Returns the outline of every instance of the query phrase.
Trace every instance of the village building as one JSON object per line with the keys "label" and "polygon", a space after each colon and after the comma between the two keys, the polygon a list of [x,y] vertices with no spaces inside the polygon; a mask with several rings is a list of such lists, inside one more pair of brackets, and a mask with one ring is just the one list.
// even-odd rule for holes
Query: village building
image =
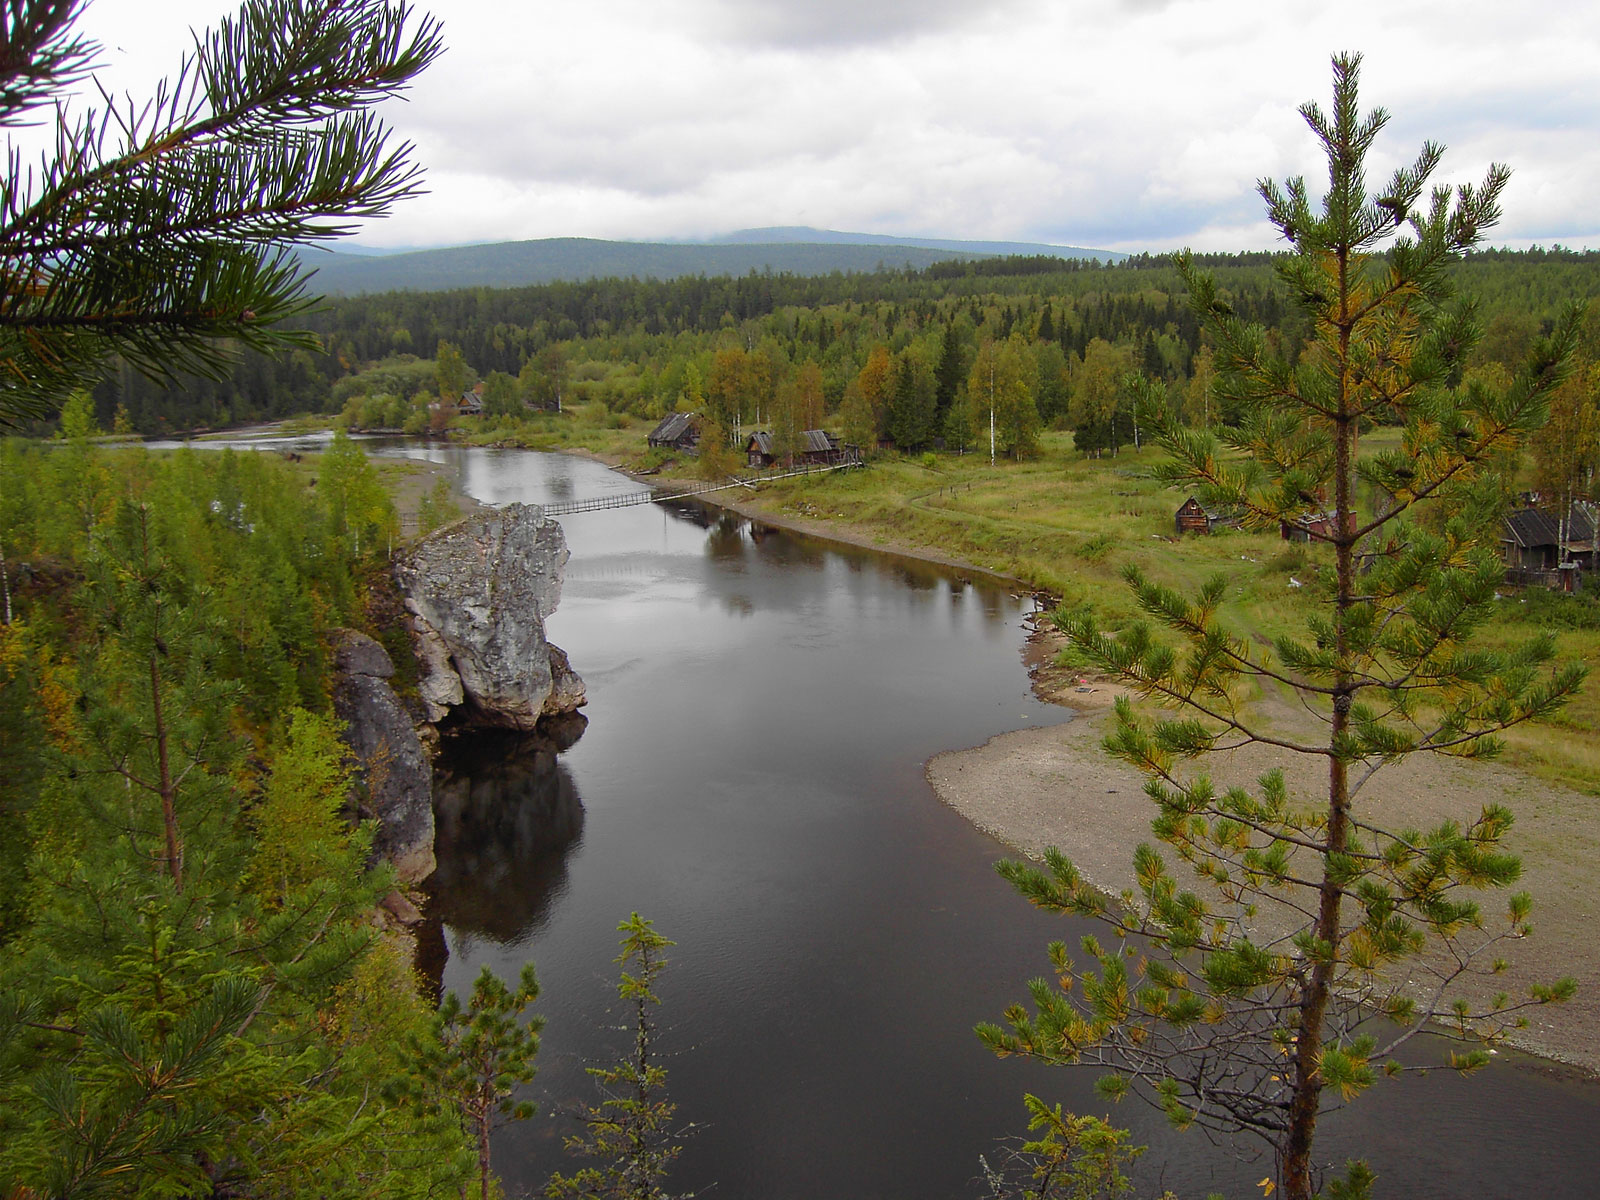
{"label": "village building", "polygon": [[763,468],[772,466],[776,460],[776,456],[773,452],[772,438],[770,432],[758,431],[747,438],[745,448],[747,463],[751,468]]}
{"label": "village building", "polygon": [[1207,508],[1197,499],[1191,496],[1175,511],[1175,532],[1180,536],[1186,533],[1208,534],[1221,525],[1230,524],[1221,515]]}
{"label": "village building", "polygon": [[678,413],[674,412],[664,417],[647,437],[647,444],[652,448],[670,449],[685,453],[693,453],[697,448],[700,432],[700,419],[698,413]]}
{"label": "village building", "polygon": [[[793,455],[794,463],[829,466],[859,465],[861,461],[859,447],[848,443],[843,443],[835,436],[822,430],[806,430],[799,435],[799,443]],[[751,435],[746,442],[746,456],[748,465],[753,468],[764,468],[774,466],[778,460],[773,448],[772,433],[761,431]]]}
{"label": "village building", "polygon": [[1509,582],[1526,583],[1574,591],[1581,586],[1580,571],[1596,569],[1599,532],[1595,506],[1579,502],[1569,507],[1564,525],[1560,514],[1533,507],[1524,508],[1506,515],[1502,521],[1501,548]]}
{"label": "village building", "polygon": [[455,405],[456,415],[479,416],[483,411],[483,399],[484,383],[480,382],[462,394]]}

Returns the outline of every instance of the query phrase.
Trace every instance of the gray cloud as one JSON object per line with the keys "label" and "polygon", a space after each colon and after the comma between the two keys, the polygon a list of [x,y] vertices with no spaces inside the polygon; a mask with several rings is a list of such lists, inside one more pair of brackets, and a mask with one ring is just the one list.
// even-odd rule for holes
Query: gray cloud
{"label": "gray cloud", "polygon": [[1305,174],[1315,187],[1325,169],[1294,107],[1309,97],[1327,102],[1329,53],[1361,22],[1383,19],[1386,39],[1366,58],[1362,99],[1395,112],[1371,171],[1376,180],[1412,157],[1424,136],[1451,146],[1441,181],[1477,180],[1490,159],[1510,160],[1516,171],[1503,230],[1508,238],[1576,241],[1594,221],[1583,198],[1600,188],[1600,118],[1590,100],[1600,58],[1600,4],[1587,0],[1559,38],[1484,0],[1462,0],[1448,28],[1381,0],[1349,0],[1339,11],[1292,0],[1267,12],[1218,0],[1101,0],[1098,4],[1008,0],[1004,8],[943,0],[822,0],[810,5],[767,0],[594,0],[588,5],[505,10],[485,0],[434,0],[444,11],[452,52],[417,88],[414,103],[387,108],[401,133],[416,138],[436,195],[405,207],[368,239],[410,244],[454,238],[695,235],[751,226],[803,224],[874,232],[1055,241],[1112,248],[1272,246],[1275,235],[1262,219],[1255,179]]}
{"label": "gray cloud", "polygon": [[926,37],[981,19],[990,18],[1012,5],[1005,3],[978,4],[968,0],[724,0],[711,0],[700,29],[728,40],[770,46],[818,48],[879,44]]}

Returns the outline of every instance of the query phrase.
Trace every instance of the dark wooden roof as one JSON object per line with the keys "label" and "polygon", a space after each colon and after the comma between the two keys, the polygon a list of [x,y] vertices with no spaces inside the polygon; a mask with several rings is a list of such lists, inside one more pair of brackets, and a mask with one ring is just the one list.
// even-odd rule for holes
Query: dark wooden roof
{"label": "dark wooden roof", "polygon": [[697,413],[675,413],[666,415],[648,436],[648,442],[676,442],[693,427]]}
{"label": "dark wooden roof", "polygon": [[1207,507],[1196,498],[1191,496],[1184,501],[1178,508],[1177,513],[1181,513],[1187,510],[1197,511],[1211,520],[1219,520],[1221,514]]}
{"label": "dark wooden roof", "polygon": [[[801,433],[797,453],[831,453],[839,448],[838,439],[822,430],[806,430]],[[750,436],[747,443],[747,452],[754,452],[769,456],[774,454],[772,439],[772,433],[765,431],[758,431]]]}
{"label": "dark wooden roof", "polygon": [[838,448],[838,441],[823,430],[806,430],[801,435],[803,453],[828,453]]}
{"label": "dark wooden roof", "polygon": [[[1561,541],[1560,516],[1535,508],[1526,508],[1509,514],[1504,519],[1503,540],[1509,540],[1524,548],[1555,546]],[[1574,505],[1570,513],[1567,538],[1568,543],[1589,541],[1595,537],[1595,528],[1583,506]]]}

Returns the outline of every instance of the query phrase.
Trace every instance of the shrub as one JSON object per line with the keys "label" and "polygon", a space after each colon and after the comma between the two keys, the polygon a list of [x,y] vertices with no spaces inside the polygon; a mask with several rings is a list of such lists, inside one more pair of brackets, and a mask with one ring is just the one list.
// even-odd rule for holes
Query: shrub
{"label": "shrub", "polygon": [[1105,559],[1113,548],[1116,540],[1110,532],[1101,532],[1086,540],[1073,551],[1080,558],[1089,563],[1097,563]]}

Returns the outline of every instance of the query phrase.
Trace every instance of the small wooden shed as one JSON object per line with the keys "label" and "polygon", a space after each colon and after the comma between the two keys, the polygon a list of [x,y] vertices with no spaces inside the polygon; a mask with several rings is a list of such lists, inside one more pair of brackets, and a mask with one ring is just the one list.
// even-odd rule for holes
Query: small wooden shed
{"label": "small wooden shed", "polygon": [[861,461],[860,448],[854,444],[842,443],[838,437],[821,430],[808,430],[803,432],[801,457],[808,462],[827,466],[858,465]]}
{"label": "small wooden shed", "polygon": [[776,460],[773,450],[771,433],[764,431],[757,431],[748,438],[745,446],[748,466],[752,468],[763,468],[772,466]]}
{"label": "small wooden shed", "polygon": [[1175,511],[1175,532],[1180,536],[1186,533],[1210,534],[1222,521],[1221,516],[1205,507],[1196,498],[1191,496]]}
{"label": "small wooden shed", "polygon": [[[800,434],[799,443],[792,457],[794,462],[825,466],[858,465],[861,460],[859,446],[842,442],[835,436],[822,430],[806,430]],[[747,439],[746,447],[747,463],[752,468],[770,467],[778,461],[774,452],[772,434],[759,430]]]}
{"label": "small wooden shed", "polygon": [[697,413],[671,413],[664,417],[647,437],[647,444],[653,448],[665,448],[685,452],[692,452],[697,448],[699,437],[699,417]]}

